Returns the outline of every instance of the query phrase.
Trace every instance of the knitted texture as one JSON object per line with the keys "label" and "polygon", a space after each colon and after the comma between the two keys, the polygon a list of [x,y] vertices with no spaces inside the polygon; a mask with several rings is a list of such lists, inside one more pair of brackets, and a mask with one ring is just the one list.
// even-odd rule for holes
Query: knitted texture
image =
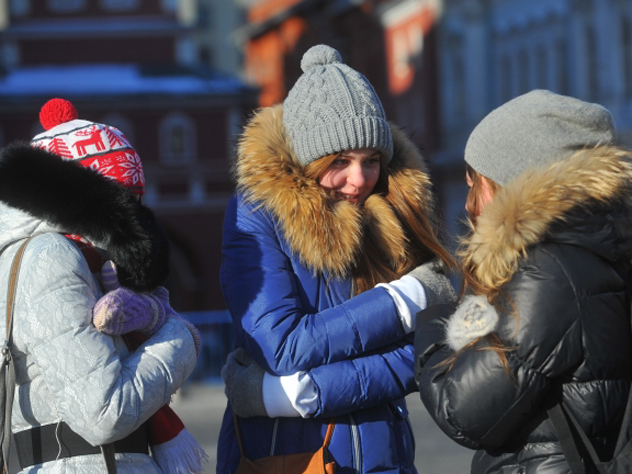
{"label": "knitted texture", "polygon": [[102,281],[106,294],[98,300],[93,309],[93,324],[99,331],[111,335],[121,335],[136,331],[146,336],[150,336],[160,329],[168,318],[176,318],[182,321],[189,330],[193,339],[196,355],[199,356],[201,349],[201,337],[196,327],[191,323],[178,315],[176,311],[170,306],[168,289],[159,287],[151,293],[138,293],[119,285],[115,266],[110,260],[103,264],[101,271]]}
{"label": "knitted texture", "polygon": [[74,161],[83,166],[89,168],[129,189],[132,193],[144,195],[145,178],[140,158],[123,133],[114,127],[79,119],[76,109],[71,103],[62,99],[56,98],[45,103],[40,112],[40,122],[46,131],[35,136],[31,141],[31,147],[40,148],[57,155],[66,160]]}
{"label": "knitted texture", "polygon": [[63,99],[55,98],[48,101],[40,111],[39,117],[41,123],[45,130],[48,130],[58,125],[78,118],[78,112],[72,103]]}
{"label": "knitted texture", "polygon": [[321,157],[351,149],[372,148],[382,152],[386,163],[392,158],[393,150],[392,137],[381,102],[366,77],[343,63],[337,50],[325,45],[318,45],[308,49],[301,62],[301,67],[304,72],[290,91],[283,104],[283,124],[301,166],[305,166]]}
{"label": "knitted texture", "polygon": [[407,274],[412,276],[418,280],[424,288],[428,307],[439,304],[445,304],[454,302],[457,298],[453,287],[449,279],[445,274],[445,266],[440,259],[436,258],[419,266]]}
{"label": "knitted texture", "polygon": [[508,102],[489,113],[475,128],[468,139],[465,150],[465,161],[475,170],[500,185],[504,186],[527,169],[540,168],[567,158],[579,149],[595,146],[599,144],[611,144],[615,137],[615,129],[612,117],[603,106],[560,95],[544,90],[534,90]]}
{"label": "knitted texture", "polygon": [[107,293],[97,301],[93,309],[93,324],[100,331],[109,335],[120,335],[135,331],[148,335],[154,334],[166,322],[168,315],[167,311],[160,299],[152,294],[137,293],[125,287],[121,287]]}
{"label": "knitted texture", "polygon": [[268,416],[263,399],[263,381],[265,372],[243,348],[239,348],[228,355],[226,363],[221,372],[225,385],[225,393],[231,404],[232,409],[235,414],[240,417],[245,418],[260,416]]}

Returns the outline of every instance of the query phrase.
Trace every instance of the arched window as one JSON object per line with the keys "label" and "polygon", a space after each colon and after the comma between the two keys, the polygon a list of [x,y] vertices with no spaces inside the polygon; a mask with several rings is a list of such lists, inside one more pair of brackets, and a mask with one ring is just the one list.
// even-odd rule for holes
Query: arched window
{"label": "arched window", "polygon": [[194,159],[196,151],[196,134],[194,122],[188,117],[181,113],[172,113],[164,119],[160,126],[160,150],[161,160],[164,164],[177,166],[192,163]]}

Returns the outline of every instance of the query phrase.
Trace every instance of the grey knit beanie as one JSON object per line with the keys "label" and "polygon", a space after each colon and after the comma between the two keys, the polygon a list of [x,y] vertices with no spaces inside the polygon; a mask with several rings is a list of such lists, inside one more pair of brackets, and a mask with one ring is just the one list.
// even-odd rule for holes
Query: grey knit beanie
{"label": "grey knit beanie", "polygon": [[468,140],[465,149],[465,161],[475,170],[500,185],[505,185],[524,171],[531,168],[545,167],[555,162],[564,160],[581,148],[603,144],[611,144],[615,138],[615,128],[612,116],[603,106],[560,95],[544,90],[534,90],[509,101],[491,112],[475,127]]}
{"label": "grey knit beanie", "polygon": [[382,152],[386,163],[390,162],[393,152],[392,137],[381,102],[366,77],[343,63],[337,50],[325,45],[318,45],[309,49],[302,58],[301,67],[304,72],[290,91],[283,104],[283,123],[299,161],[300,165],[304,166],[324,156],[352,149],[373,148]]}

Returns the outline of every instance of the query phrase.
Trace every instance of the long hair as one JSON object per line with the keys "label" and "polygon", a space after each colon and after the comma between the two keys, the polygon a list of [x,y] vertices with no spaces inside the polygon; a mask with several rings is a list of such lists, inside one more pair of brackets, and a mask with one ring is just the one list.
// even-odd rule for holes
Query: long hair
{"label": "long hair", "polygon": [[[389,259],[368,227],[364,228],[362,247],[351,273],[356,294],[369,290],[379,283],[388,282],[401,277],[419,265],[437,256],[451,269],[455,267],[454,259],[440,242],[438,221],[433,211],[429,214],[420,208],[418,201],[414,196],[409,196],[397,183],[390,174],[387,166],[380,158],[380,173],[372,194],[380,194],[389,205],[399,221],[407,240],[408,260],[394,263]],[[306,166],[304,172],[306,177],[317,180],[340,154],[332,154],[321,158]]]}
{"label": "long hair", "polygon": [[[461,270],[463,278],[460,294],[460,300],[467,293],[485,296],[490,304],[499,310],[502,305],[504,311],[509,311],[516,320],[516,328],[518,328],[519,318],[515,306],[509,296],[499,288],[490,288],[483,284],[476,276],[476,268],[471,261],[467,263],[462,263]],[[493,197],[499,191],[499,185],[476,171],[468,164],[466,164],[466,172],[472,184],[466,199],[466,208],[471,222],[470,227],[474,232],[477,217],[482,210],[483,179],[485,179]],[[451,367],[461,351],[468,348],[475,347],[484,339],[487,344],[479,348],[479,350],[492,350],[496,352],[502,365],[507,373],[510,373],[507,354],[512,349],[504,345],[496,333],[492,333],[472,341],[443,363]]]}
{"label": "long hair", "polygon": [[[466,172],[472,184],[466,198],[466,209],[469,215],[470,223],[470,227],[473,231],[476,225],[477,218],[482,210],[482,205],[483,179],[486,179],[489,188],[494,196],[500,187],[493,181],[483,176],[466,163]],[[496,290],[485,287],[475,276],[476,268],[471,264],[463,264],[461,269],[463,278],[463,283],[460,291],[462,297],[469,289],[476,295],[486,294],[491,304],[497,294]]]}

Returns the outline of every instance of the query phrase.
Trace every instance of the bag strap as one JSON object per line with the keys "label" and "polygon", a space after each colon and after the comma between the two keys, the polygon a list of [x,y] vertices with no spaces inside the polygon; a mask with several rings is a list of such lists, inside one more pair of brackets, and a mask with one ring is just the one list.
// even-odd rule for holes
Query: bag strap
{"label": "bag strap", "polygon": [[[565,457],[573,474],[585,474],[586,468],[579,453],[578,445],[573,436],[573,431],[577,433],[583,446],[590,457],[594,465],[600,474],[606,474],[598,455],[588,437],[585,433],[577,420],[565,406],[561,400],[546,412],[552,422],[557,435]],[[573,424],[572,428],[568,420]]]}
{"label": "bag strap", "polygon": [[5,338],[0,351],[1,362],[5,369],[0,378],[0,388],[1,392],[0,410],[2,410],[2,422],[0,443],[2,451],[3,471],[4,474],[8,473],[8,466],[11,436],[11,426],[12,410],[15,386],[15,378],[14,363],[10,348],[12,337],[13,314],[15,302],[15,295],[17,284],[20,265],[27,245],[33,237],[30,237],[22,243],[15,255],[10,272],[7,298]]}

